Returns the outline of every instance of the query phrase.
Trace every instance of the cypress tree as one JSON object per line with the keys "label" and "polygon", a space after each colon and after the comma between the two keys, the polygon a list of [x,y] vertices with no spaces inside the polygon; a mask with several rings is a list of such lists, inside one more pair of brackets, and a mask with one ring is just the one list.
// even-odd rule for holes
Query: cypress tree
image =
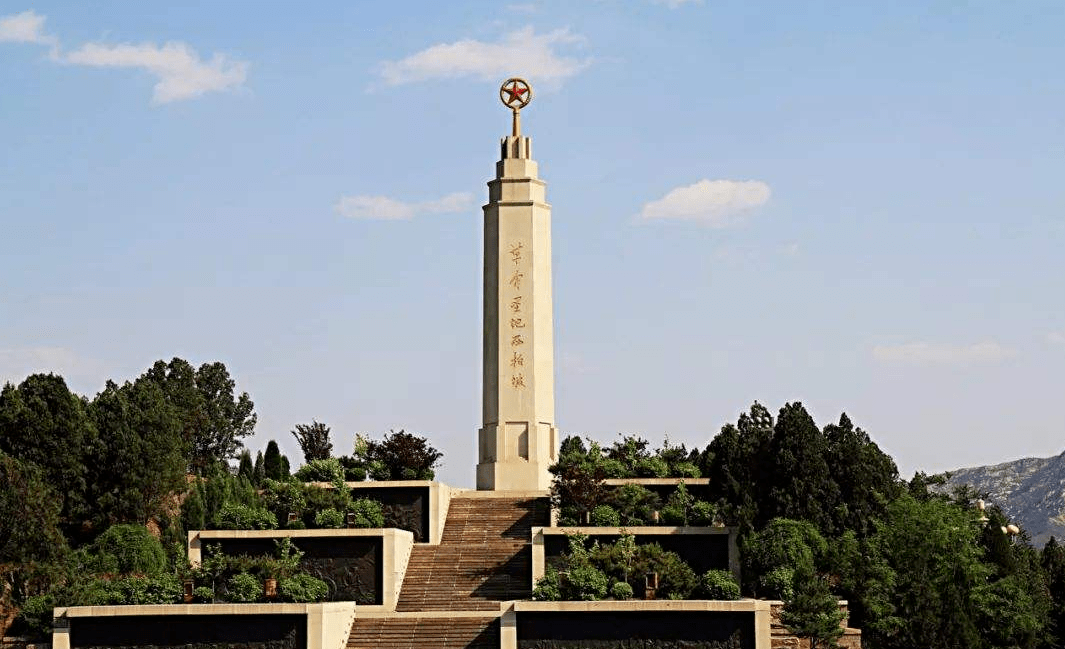
{"label": "cypress tree", "polygon": [[268,479],[279,480],[283,478],[285,474],[283,470],[282,457],[277,442],[271,439],[267,445],[263,461],[264,476]]}

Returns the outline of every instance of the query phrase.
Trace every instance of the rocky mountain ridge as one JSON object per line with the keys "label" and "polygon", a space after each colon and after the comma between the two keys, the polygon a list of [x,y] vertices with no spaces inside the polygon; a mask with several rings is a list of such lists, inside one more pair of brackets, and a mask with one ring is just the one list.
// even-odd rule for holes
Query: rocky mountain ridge
{"label": "rocky mountain ridge", "polygon": [[1065,453],[1047,458],[1025,458],[994,465],[964,468],[950,472],[948,480],[948,491],[954,486],[968,484],[978,492],[987,494],[989,503],[997,505],[1015,522],[1031,535],[1033,545],[1041,548],[1053,535],[1059,541],[1065,541]]}

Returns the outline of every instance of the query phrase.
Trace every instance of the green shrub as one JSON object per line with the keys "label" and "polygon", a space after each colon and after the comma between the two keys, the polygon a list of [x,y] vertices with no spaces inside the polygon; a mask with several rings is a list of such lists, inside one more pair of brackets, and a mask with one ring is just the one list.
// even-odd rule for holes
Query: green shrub
{"label": "green shrub", "polygon": [[758,582],[759,587],[758,592],[759,597],[771,599],[790,600],[794,597],[794,584],[795,568],[780,566],[761,576]]}
{"label": "green shrub", "polygon": [[740,596],[740,588],[729,571],[722,570],[709,570],[700,577],[700,586],[697,591],[699,595],[711,600],[738,600]]}
{"label": "green shrub", "polygon": [[623,478],[632,477],[631,473],[628,467],[621,460],[607,458],[602,460],[600,464],[605,478]]}
{"label": "green shrub", "polygon": [[182,585],[175,575],[165,573],[154,576],[131,576],[113,580],[109,584],[107,589],[111,595],[110,600],[115,603],[132,605],[171,604],[179,602],[182,597]]}
{"label": "green shrub", "polygon": [[574,600],[591,601],[604,599],[608,589],[608,577],[600,570],[590,565],[579,565],[570,569],[567,578],[561,584],[562,597],[567,600]]}
{"label": "green shrub", "polygon": [[673,465],[670,470],[671,477],[692,478],[698,478],[702,475],[700,469],[693,463],[685,461]]}
{"label": "green shrub", "polygon": [[706,501],[699,500],[694,503],[690,516],[690,524],[696,526],[710,526],[714,521],[717,513],[714,505]]}
{"label": "green shrub", "polygon": [[267,479],[264,486],[263,499],[267,509],[274,513],[277,519],[287,521],[289,512],[301,513],[307,506],[307,501],[303,484],[293,479],[281,481]]}
{"label": "green shrub", "polygon": [[161,544],[143,525],[123,524],[110,527],[91,544],[88,552],[95,560],[97,571],[118,574],[136,573],[145,574],[156,574],[166,569],[166,556]]}
{"label": "green shrub", "polygon": [[220,529],[238,530],[269,529],[274,529],[278,528],[276,515],[266,509],[256,508],[248,505],[231,503],[225,503],[218,515],[215,525]]}
{"label": "green shrub", "polygon": [[384,517],[380,502],[367,498],[359,498],[352,501],[350,506],[350,510],[354,515],[354,526],[357,528],[380,528],[384,526]]}
{"label": "green shrub", "polygon": [[630,526],[638,526],[648,524],[652,519],[652,512],[660,508],[660,499],[655,493],[640,485],[632,484],[627,484],[614,489],[609,495],[609,503],[619,514],[621,521],[621,525]]}
{"label": "green shrub", "polygon": [[549,567],[542,578],[538,580],[532,594],[532,599],[538,601],[557,601],[562,599],[561,594],[559,576],[558,572],[554,569]]}
{"label": "green shrub", "polygon": [[306,524],[300,519],[298,518],[294,520],[287,522],[284,529],[306,529]]}
{"label": "green shrub", "polygon": [[302,466],[296,471],[295,476],[298,479],[305,482],[331,482],[337,479],[343,480],[345,477],[345,470],[340,461],[336,458],[329,458],[327,459],[318,459],[312,460]]}
{"label": "green shrub", "polygon": [[620,526],[620,517],[617,511],[610,506],[604,504],[594,508],[591,513],[591,524],[595,526],[612,527]]}
{"label": "green shrub", "polygon": [[212,603],[214,599],[214,591],[210,587],[202,586],[194,587],[193,594],[194,600],[201,603]]}
{"label": "green shrub", "polygon": [[328,595],[328,587],[325,582],[306,573],[298,573],[293,576],[279,579],[279,594],[282,600],[287,602],[304,603],[323,601]]}
{"label": "green shrub", "polygon": [[689,525],[693,506],[695,502],[695,498],[689,493],[685,484],[681,482],[667,499],[666,503],[661,512],[662,521],[664,524],[685,526]]}
{"label": "green shrub", "polygon": [[614,583],[610,590],[611,596],[616,600],[625,600],[632,599],[633,595],[633,587],[628,583],[623,581],[619,581]]}
{"label": "green shrub", "polygon": [[234,602],[254,602],[263,598],[263,586],[257,578],[246,572],[241,572],[231,576],[227,583],[227,600]]}
{"label": "green shrub", "polygon": [[644,574],[651,572],[657,572],[659,576],[659,585],[656,596],[660,598],[666,598],[675,593],[682,599],[688,599],[699,585],[699,581],[693,570],[675,553],[663,550],[657,543],[637,546],[633,572],[630,576],[630,582],[635,578],[641,580]]}
{"label": "green shrub", "polygon": [[16,622],[26,635],[34,638],[45,637],[50,637],[52,632],[53,609],[57,604],[55,597],[50,593],[28,597],[22,604]]}
{"label": "green shrub", "polygon": [[640,458],[635,462],[634,469],[637,477],[654,478],[659,478],[668,477],[669,473],[669,466],[662,458],[653,456]]}
{"label": "green shrub", "polygon": [[333,508],[328,508],[318,512],[315,516],[314,520],[316,527],[323,528],[332,528],[336,529],[345,527],[345,514]]}

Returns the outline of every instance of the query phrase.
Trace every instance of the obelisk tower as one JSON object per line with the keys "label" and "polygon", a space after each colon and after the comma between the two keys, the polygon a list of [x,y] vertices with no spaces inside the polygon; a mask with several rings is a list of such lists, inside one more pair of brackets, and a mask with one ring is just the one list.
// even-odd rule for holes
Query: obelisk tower
{"label": "obelisk tower", "polygon": [[501,139],[501,159],[496,164],[496,178],[488,183],[490,201],[484,207],[483,382],[483,422],[479,434],[479,462],[477,468],[478,490],[547,490],[550,484],[549,466],[557,460],[558,436],[554,421],[553,326],[551,257],[551,208],[545,201],[545,183],[537,177],[537,164],[531,157],[531,139],[520,134],[520,111],[532,98],[531,88],[523,79],[507,79],[499,93],[504,104],[513,111],[512,135]]}

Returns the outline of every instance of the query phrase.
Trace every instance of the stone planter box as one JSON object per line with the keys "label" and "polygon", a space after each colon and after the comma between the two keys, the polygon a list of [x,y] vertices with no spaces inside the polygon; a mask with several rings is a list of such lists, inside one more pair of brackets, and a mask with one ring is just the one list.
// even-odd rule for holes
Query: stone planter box
{"label": "stone planter box", "polygon": [[595,649],[609,647],[659,647],[666,649],[689,647],[704,649],[770,649],[770,602],[750,599],[730,602],[714,601],[668,601],[516,602],[501,618],[501,649]]}
{"label": "stone planter box", "polygon": [[55,608],[52,649],[125,649],[173,646],[192,647],[240,647],[244,649],[336,649],[345,645],[355,614],[355,604],[351,602],[311,604],[220,604],[82,607]]}
{"label": "stone planter box", "polygon": [[581,533],[589,536],[589,541],[598,540],[601,544],[615,541],[624,531],[635,536],[637,545],[658,543],[666,550],[675,552],[698,573],[713,569],[729,570],[738,583],[740,579],[739,555],[736,540],[736,529],[727,527],[686,527],[655,526],[647,527],[532,527],[532,570],[533,586],[544,575],[546,568],[553,559],[559,557],[568,547],[567,534]]}
{"label": "stone planter box", "polygon": [[329,598],[334,601],[355,601],[362,605],[378,605],[394,610],[413,544],[413,536],[409,531],[393,529],[318,529],[314,530],[206,530],[189,532],[188,551],[190,563],[200,565],[204,545],[218,545],[226,555],[250,555],[273,554],[276,540],[289,537],[295,546],[305,553],[300,565],[308,572],[325,581],[330,587]]}
{"label": "stone planter box", "polygon": [[[442,483],[430,481],[364,481],[346,483],[354,498],[367,497],[381,502],[386,527],[410,531],[416,543],[439,544],[451,496],[451,488]],[[328,489],[333,488],[331,483],[315,482],[309,484]]]}

